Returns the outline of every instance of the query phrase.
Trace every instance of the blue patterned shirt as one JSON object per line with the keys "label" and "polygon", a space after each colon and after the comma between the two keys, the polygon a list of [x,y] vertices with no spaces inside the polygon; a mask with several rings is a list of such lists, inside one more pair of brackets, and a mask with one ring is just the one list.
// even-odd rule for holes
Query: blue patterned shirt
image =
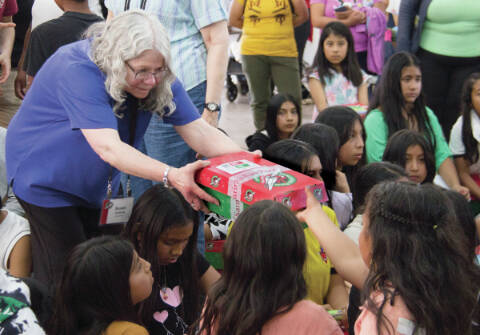
{"label": "blue patterned shirt", "polygon": [[[145,10],[157,16],[168,32],[171,44],[172,62],[173,70],[188,91],[206,80],[206,68],[207,50],[200,31],[203,28],[213,23],[226,20],[227,16],[221,0],[147,0]],[[116,15],[124,11],[125,4],[125,0],[106,0],[104,5]],[[140,9],[141,0],[130,0],[130,9]]]}

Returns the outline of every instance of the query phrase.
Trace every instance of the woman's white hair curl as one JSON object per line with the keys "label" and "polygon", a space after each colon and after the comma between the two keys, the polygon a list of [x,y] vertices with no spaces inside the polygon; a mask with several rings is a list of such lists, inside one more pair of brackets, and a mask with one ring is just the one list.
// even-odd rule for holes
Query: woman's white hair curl
{"label": "woman's white hair curl", "polygon": [[170,44],[167,32],[156,17],[141,10],[131,10],[120,14],[107,23],[103,22],[94,24],[86,31],[85,36],[91,40],[91,59],[106,75],[105,86],[107,91],[115,101],[114,112],[117,113],[119,107],[125,102],[126,96],[124,89],[127,84],[126,80],[127,70],[126,61],[137,57],[146,50],[155,50],[161,53],[165,61],[164,65],[167,69],[164,76],[158,84],[141,103],[141,108],[148,110],[161,116],[165,115],[165,106],[171,114],[175,109],[171,85],[174,81],[175,77],[171,69],[171,63]]}

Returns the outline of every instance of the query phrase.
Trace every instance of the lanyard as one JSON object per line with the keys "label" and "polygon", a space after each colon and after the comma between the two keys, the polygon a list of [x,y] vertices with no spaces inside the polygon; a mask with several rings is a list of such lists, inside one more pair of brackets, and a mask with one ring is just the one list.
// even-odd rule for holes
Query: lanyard
{"label": "lanyard", "polygon": [[[138,100],[131,95],[127,95],[126,104],[128,114],[130,118],[129,121],[129,137],[128,141],[129,145],[133,147],[134,145],[136,129],[137,122]],[[112,195],[112,177],[113,169],[110,165],[110,169],[107,188],[107,199],[110,199]],[[129,198],[132,194],[131,188],[130,175],[127,175],[127,180],[126,187],[127,195]]]}
{"label": "lanyard", "polygon": [[[128,11],[130,8],[130,0],[125,0],[124,11]],[[145,10],[147,0],[142,0],[140,5],[140,9]]]}

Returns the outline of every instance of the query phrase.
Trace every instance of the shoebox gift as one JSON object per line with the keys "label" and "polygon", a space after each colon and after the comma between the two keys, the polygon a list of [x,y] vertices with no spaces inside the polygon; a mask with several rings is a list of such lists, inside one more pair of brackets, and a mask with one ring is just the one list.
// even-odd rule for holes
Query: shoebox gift
{"label": "shoebox gift", "polygon": [[299,210],[305,208],[306,204],[305,186],[311,186],[315,195],[320,202],[324,202],[328,200],[323,182],[266,160],[247,152],[224,155],[209,159],[211,164],[197,173],[196,180],[204,190],[219,201],[219,205],[207,203],[209,210],[226,218],[235,220],[243,209],[256,202],[267,199],[281,202],[293,210]]}

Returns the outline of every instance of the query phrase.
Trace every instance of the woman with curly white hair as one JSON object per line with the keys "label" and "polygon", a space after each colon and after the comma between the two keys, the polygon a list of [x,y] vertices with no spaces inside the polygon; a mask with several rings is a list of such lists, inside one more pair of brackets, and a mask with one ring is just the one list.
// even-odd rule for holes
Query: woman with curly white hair
{"label": "woman with curly white hair", "polygon": [[130,11],[119,15],[109,22],[94,24],[86,33],[87,39],[64,46],[48,59],[38,73],[19,110],[11,122],[7,132],[6,151],[8,181],[29,217],[32,231],[33,265],[36,278],[51,286],[61,271],[66,254],[77,244],[97,233],[102,203],[111,194],[118,194],[120,172],[162,182],[178,189],[196,211],[205,205],[202,200],[217,202],[194,183],[195,170],[209,165],[202,160],[177,169],[150,158],[135,149],[142,139],[152,114],[163,116],[164,121],[173,124],[177,131],[194,150],[207,157],[240,151],[240,147],[223,134],[202,120],[180,83],[171,72],[169,42],[165,30],[155,17],[140,11]]}

